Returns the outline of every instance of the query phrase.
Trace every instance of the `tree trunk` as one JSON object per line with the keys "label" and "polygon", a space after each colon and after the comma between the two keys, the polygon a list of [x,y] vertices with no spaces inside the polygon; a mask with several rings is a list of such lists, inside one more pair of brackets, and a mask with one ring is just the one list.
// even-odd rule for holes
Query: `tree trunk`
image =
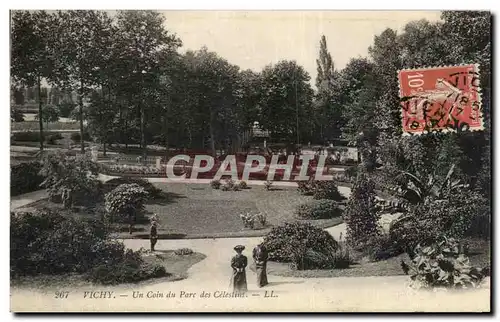
{"label": "tree trunk", "polygon": [[40,142],[40,151],[43,151],[44,147],[44,140],[43,129],[42,110],[41,90],[41,80],[39,75],[37,79],[38,95],[39,115],[38,114],[39,120],[39,128],[40,136],[39,134]]}
{"label": "tree trunk", "polygon": [[[125,118],[125,125],[124,130],[126,136],[126,132],[128,131],[128,123],[127,116],[129,115],[126,115]],[[125,149],[128,149],[128,140],[126,139],[124,140],[125,142]],[[121,138],[123,139],[123,137]]]}
{"label": "tree trunk", "polygon": [[188,131],[189,141],[188,148],[191,149],[192,147],[192,133],[191,128],[192,127],[188,126]]}
{"label": "tree trunk", "polygon": [[146,161],[147,153],[146,148],[147,150],[145,136],[144,130],[145,132],[145,126],[144,103],[143,105],[141,101],[140,109],[141,111],[141,125],[140,123],[141,131],[141,146],[143,150],[143,153],[142,160],[144,164]]}
{"label": "tree trunk", "polygon": [[106,141],[104,141],[103,144],[103,156],[106,156]]}
{"label": "tree trunk", "polygon": [[166,156],[168,160],[169,152],[169,144],[168,125],[169,127],[168,120],[168,116],[169,112],[168,105],[167,105],[164,117],[164,137],[166,152]]}
{"label": "tree trunk", "polygon": [[81,150],[82,154],[85,152],[84,137],[83,115],[83,80],[81,80],[80,83],[80,88],[79,103],[80,123],[80,136]]}
{"label": "tree trunk", "polygon": [[215,138],[213,124],[213,115],[211,107],[210,109],[210,120],[209,125],[210,139],[210,143],[212,154],[215,158],[216,155],[215,140]]}

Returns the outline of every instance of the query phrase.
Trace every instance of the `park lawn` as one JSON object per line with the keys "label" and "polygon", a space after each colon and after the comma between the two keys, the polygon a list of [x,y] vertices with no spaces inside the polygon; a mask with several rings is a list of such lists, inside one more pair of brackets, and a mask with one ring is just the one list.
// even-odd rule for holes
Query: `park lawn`
{"label": "park lawn", "polygon": [[[146,208],[149,213],[156,213],[160,218],[159,234],[166,233],[184,234],[190,238],[263,236],[274,226],[288,222],[298,220],[295,215],[295,207],[305,201],[313,197],[300,195],[296,188],[290,187],[275,187],[269,192],[262,186],[253,186],[249,189],[237,191],[225,191],[213,189],[207,184],[176,183],[166,184],[154,184],[163,190],[169,197],[164,201],[152,201],[147,203]],[[253,214],[261,212],[267,215],[268,226],[262,229],[254,230],[244,228],[240,215],[248,212]],[[331,219],[307,221],[324,228],[340,224],[343,220],[339,217]],[[148,234],[144,234],[140,237],[146,238]]]}
{"label": "park lawn", "polygon": [[[344,269],[312,270],[304,270],[300,271],[291,269],[288,263],[268,262],[267,271],[269,275],[273,275],[287,277],[312,278],[343,277],[380,276],[391,276],[404,275],[401,265],[402,260],[408,264],[410,260],[407,254],[403,254],[388,259],[375,262],[370,262],[362,258],[355,252],[352,253],[355,263],[348,268]],[[476,238],[468,238],[463,240],[470,244],[469,253],[470,264],[475,267],[483,268],[491,265],[491,246],[490,241]],[[251,271],[255,271],[255,267],[253,263],[250,267]]]}
{"label": "park lawn", "polygon": [[[164,266],[167,272],[167,276],[159,278],[150,279],[135,283],[120,284],[121,286],[128,285],[132,288],[138,285],[145,285],[171,281],[177,281],[182,280],[188,277],[188,273],[189,268],[206,258],[204,254],[195,252],[188,255],[176,255],[174,250],[161,250],[143,255],[144,263],[155,264],[160,264]],[[61,275],[47,275],[29,276],[13,279],[11,279],[11,287],[27,289],[34,289],[49,292],[53,290],[65,290],[73,288],[90,287],[99,287],[101,290],[105,286],[87,281],[84,274],[65,274]]]}
{"label": "park lawn", "polygon": [[[154,185],[163,190],[162,197],[146,202],[146,209],[147,215],[157,214],[161,220],[158,230],[159,239],[198,238],[250,237],[264,236],[274,226],[293,221],[298,220],[295,214],[296,207],[303,202],[312,199],[312,196],[301,196],[295,187],[275,187],[269,192],[262,186],[255,186],[239,191],[225,191],[212,189],[209,184],[179,183],[155,183]],[[149,221],[142,220],[134,226],[134,233],[130,236],[127,223],[115,226],[117,238],[149,238]],[[27,205],[22,208],[47,208],[56,210],[64,215],[91,218],[95,216],[84,211],[74,212],[63,209],[62,205],[53,203],[46,198]],[[239,215],[248,212],[254,214],[260,212],[267,214],[268,227],[253,230],[243,227],[243,223]],[[337,225],[343,222],[340,216],[332,219],[310,220],[302,220],[317,226],[325,228]]]}

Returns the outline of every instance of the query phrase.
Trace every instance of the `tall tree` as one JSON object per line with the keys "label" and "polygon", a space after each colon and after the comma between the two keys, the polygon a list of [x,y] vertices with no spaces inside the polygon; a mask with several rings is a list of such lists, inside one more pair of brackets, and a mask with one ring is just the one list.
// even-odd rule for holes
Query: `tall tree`
{"label": "tall tree", "polygon": [[102,58],[106,55],[106,46],[111,42],[109,41],[112,31],[111,20],[104,11],[80,10],[73,10],[69,11],[58,11],[58,17],[60,21],[60,29],[56,31],[60,34],[60,39],[59,46],[61,59],[65,64],[62,68],[58,70],[62,80],[62,86],[69,89],[76,90],[78,98],[80,130],[81,152],[85,152],[84,137],[84,100],[91,92],[93,88],[97,85],[103,60]]}
{"label": "tall tree", "polygon": [[147,118],[152,116],[147,104],[150,103],[158,98],[157,88],[161,78],[161,71],[162,57],[166,54],[175,52],[181,44],[180,40],[173,34],[169,33],[164,27],[165,19],[161,13],[153,11],[120,11],[117,16],[117,22],[119,39],[116,40],[122,50],[118,59],[121,59],[121,68],[128,73],[123,77],[127,80],[123,84],[122,90],[128,92],[127,101],[137,109],[137,113],[139,117],[141,144],[144,160],[146,157],[147,146],[146,137],[146,128]]}
{"label": "tall tree", "polygon": [[227,151],[241,129],[241,112],[238,105],[239,75],[239,68],[233,65],[205,47],[200,50],[187,54],[188,67],[191,74],[191,81],[193,93],[195,96],[192,101],[195,112],[194,117],[196,118],[200,128],[203,129],[204,138],[209,138],[211,150],[214,156],[218,147]]}
{"label": "tall tree", "polygon": [[312,114],[312,103],[313,91],[310,85],[310,76],[303,68],[294,61],[280,61],[275,66],[268,65],[262,72],[262,93],[260,99],[259,105],[261,109],[260,122],[264,129],[270,130],[273,138],[285,140],[299,144],[311,138],[313,129]]}
{"label": "tall tree", "polygon": [[335,69],[333,60],[327,46],[326,38],[324,35],[321,37],[320,44],[319,59],[316,60],[317,64],[317,71],[316,84],[317,92],[315,98],[315,112],[316,122],[319,127],[319,136],[322,141],[325,139],[325,136],[329,138],[339,138],[341,133],[341,128],[343,124],[342,115],[342,105],[337,103],[334,96],[335,94],[336,81],[339,77],[339,73]]}
{"label": "tall tree", "polygon": [[[43,114],[42,109],[43,105],[41,84],[44,79],[50,82],[57,80],[53,72],[56,62],[54,58],[54,39],[55,35],[52,28],[56,25],[56,21],[53,16],[44,11],[13,11],[11,19],[11,74],[14,81],[29,87],[36,86],[38,94],[38,112],[40,116]],[[40,150],[43,151],[44,145],[43,123],[42,116],[39,120],[40,144]],[[31,99],[30,94],[27,99]]]}

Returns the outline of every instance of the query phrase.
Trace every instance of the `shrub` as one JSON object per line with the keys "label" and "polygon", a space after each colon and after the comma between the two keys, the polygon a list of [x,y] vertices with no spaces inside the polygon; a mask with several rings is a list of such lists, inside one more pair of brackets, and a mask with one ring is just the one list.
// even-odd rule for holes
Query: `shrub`
{"label": "shrub", "polygon": [[352,245],[361,244],[367,241],[378,234],[378,222],[377,205],[375,197],[374,184],[365,174],[360,173],[352,189],[344,214],[344,219],[347,225],[347,242]]}
{"label": "shrub", "polygon": [[356,249],[362,252],[363,256],[367,257],[371,261],[379,261],[388,259],[399,255],[403,253],[403,249],[387,234],[383,234],[379,235],[373,236],[368,240],[361,244],[357,245]]}
{"label": "shrub", "polygon": [[58,153],[50,153],[44,158],[41,174],[46,177],[41,186],[48,188],[50,197],[54,200],[59,198],[63,201],[65,208],[70,208],[75,205],[95,204],[95,199],[99,197],[99,182],[97,179],[97,166],[91,159],[89,155],[78,155],[75,157],[67,156],[60,152]]}
{"label": "shrub", "polygon": [[353,261],[350,255],[350,252],[349,247],[346,242],[342,240],[342,233],[340,233],[340,235],[338,243],[338,249],[334,252],[333,257],[333,268],[338,269],[342,269],[347,268],[351,265]]}
{"label": "shrub", "polygon": [[[281,262],[296,262],[309,250],[323,254],[330,257],[338,248],[338,244],[332,236],[325,230],[315,227],[308,223],[294,222],[284,224],[273,228],[264,238],[264,243],[269,252],[269,260]],[[301,265],[297,266],[300,270]]]}
{"label": "shrub", "polygon": [[47,135],[45,138],[47,143],[53,145],[57,143],[56,141],[59,140],[63,139],[63,137],[61,133],[54,133],[56,134]]}
{"label": "shrub", "polygon": [[120,262],[113,264],[103,264],[93,267],[87,274],[87,279],[92,282],[107,285],[113,285],[123,283],[136,283],[147,279],[163,277],[169,275],[164,266],[157,264],[148,264],[143,261],[140,255],[140,252],[134,252],[128,249],[124,257]]}
{"label": "shrub", "polygon": [[340,193],[337,186],[336,185],[333,181],[316,181],[314,185],[313,192],[314,199],[318,200],[322,199],[326,199],[340,201],[345,199]]}
{"label": "shrub", "polygon": [[41,185],[46,177],[40,175],[40,171],[42,167],[41,163],[37,162],[27,162],[11,166],[10,179],[10,186],[11,196],[14,196],[38,190],[42,189]]}
{"label": "shrub", "polygon": [[314,179],[312,177],[308,180],[298,181],[298,190],[300,194],[305,195],[312,195],[314,191],[315,183]]}
{"label": "shrub", "polygon": [[210,186],[214,189],[219,189],[221,187],[221,183],[220,180],[213,180],[210,182]]}
{"label": "shrub", "polygon": [[273,188],[272,187],[273,182],[268,180],[264,183],[264,185],[266,190],[269,191]]}
{"label": "shrub", "polygon": [[248,189],[248,186],[246,182],[244,181],[240,181],[239,184],[239,189],[244,190],[244,189]]}
{"label": "shrub", "polygon": [[342,210],[338,205],[336,201],[330,200],[311,200],[302,204],[298,206],[296,211],[298,216],[303,219],[327,219],[340,216],[342,212]]}
{"label": "shrub", "polygon": [[238,191],[239,189],[238,185],[231,179],[227,179],[223,185],[222,184],[221,190],[226,191]]}
{"label": "shrub", "polygon": [[126,220],[129,224],[129,233],[131,234],[135,223],[138,219],[138,217],[142,215],[144,210],[144,203],[148,195],[147,191],[142,187],[135,183],[133,184],[121,184],[112,191],[106,194],[105,199],[105,206],[109,221],[113,222]]}
{"label": "shrub", "polygon": [[24,122],[24,114],[20,111],[12,107],[11,108],[11,122]]}
{"label": "shrub", "polygon": [[468,257],[461,251],[462,247],[458,241],[452,238],[447,238],[443,237],[429,245],[417,245],[414,251],[415,257],[410,265],[412,286],[419,288],[447,287],[448,288],[470,288],[477,287],[483,279],[484,275],[480,268],[475,268],[470,265]]}
{"label": "shrub", "polygon": [[182,248],[178,249],[174,251],[175,255],[183,256],[184,255],[190,255],[194,253],[192,249],[188,248]]}
{"label": "shrub", "polygon": [[107,186],[107,193],[122,184],[136,184],[140,186],[148,193],[148,197],[157,198],[161,196],[162,190],[150,182],[144,179],[140,178],[132,178],[123,177],[119,178],[115,178],[108,181],[104,184]]}
{"label": "shrub", "polygon": [[[267,224],[267,217],[265,214],[261,213],[253,214],[248,213],[246,214],[240,214],[240,218],[242,219],[244,227],[247,228],[253,229],[264,228]],[[258,223],[261,226],[257,226]]]}
{"label": "shrub", "polygon": [[[463,191],[460,193],[452,195],[447,199],[441,200],[428,199],[425,203],[414,206],[409,213],[393,222],[390,228],[390,235],[393,240],[412,257],[414,248],[420,243],[428,243],[433,241],[438,236],[442,234],[455,238],[461,238],[470,235],[474,235],[474,231],[477,227],[486,226],[489,221],[489,206],[486,200],[479,193],[472,191]],[[488,230],[479,229],[481,230],[489,236]]]}
{"label": "shrub", "polygon": [[[81,137],[80,132],[73,132],[70,137],[73,142],[76,143],[80,143],[81,139]],[[90,134],[86,131],[84,131],[84,133],[83,137],[84,141],[91,141],[91,139]]]}
{"label": "shrub", "polygon": [[11,271],[16,275],[55,274],[73,272],[84,272],[97,262],[110,261],[110,256],[116,255],[116,249],[123,254],[123,243],[116,244],[106,240],[107,235],[102,226],[95,222],[64,217],[51,211],[43,209],[33,212],[11,213],[10,241],[11,249]]}
{"label": "shrub", "polygon": [[[40,140],[40,132],[24,131],[23,132],[19,132],[13,133],[13,138],[12,136],[13,141],[26,142],[39,142]],[[47,133],[44,134],[47,135]]]}
{"label": "shrub", "polygon": [[158,277],[167,275],[164,267],[145,264],[140,253],[129,250],[125,251],[124,243],[109,239],[102,222],[68,218],[48,210],[43,209],[33,212],[11,213],[10,246],[10,269],[13,277],[28,275],[74,273],[84,273],[91,281],[106,284],[114,284],[128,282],[134,282],[154,277]]}

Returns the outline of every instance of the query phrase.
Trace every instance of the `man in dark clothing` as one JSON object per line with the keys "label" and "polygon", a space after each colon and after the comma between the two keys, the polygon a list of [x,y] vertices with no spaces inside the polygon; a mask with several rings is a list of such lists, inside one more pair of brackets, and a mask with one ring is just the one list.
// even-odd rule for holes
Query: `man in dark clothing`
{"label": "man in dark clothing", "polygon": [[151,251],[153,252],[158,238],[157,229],[157,225],[156,221],[152,221],[151,224],[150,233],[150,237]]}

